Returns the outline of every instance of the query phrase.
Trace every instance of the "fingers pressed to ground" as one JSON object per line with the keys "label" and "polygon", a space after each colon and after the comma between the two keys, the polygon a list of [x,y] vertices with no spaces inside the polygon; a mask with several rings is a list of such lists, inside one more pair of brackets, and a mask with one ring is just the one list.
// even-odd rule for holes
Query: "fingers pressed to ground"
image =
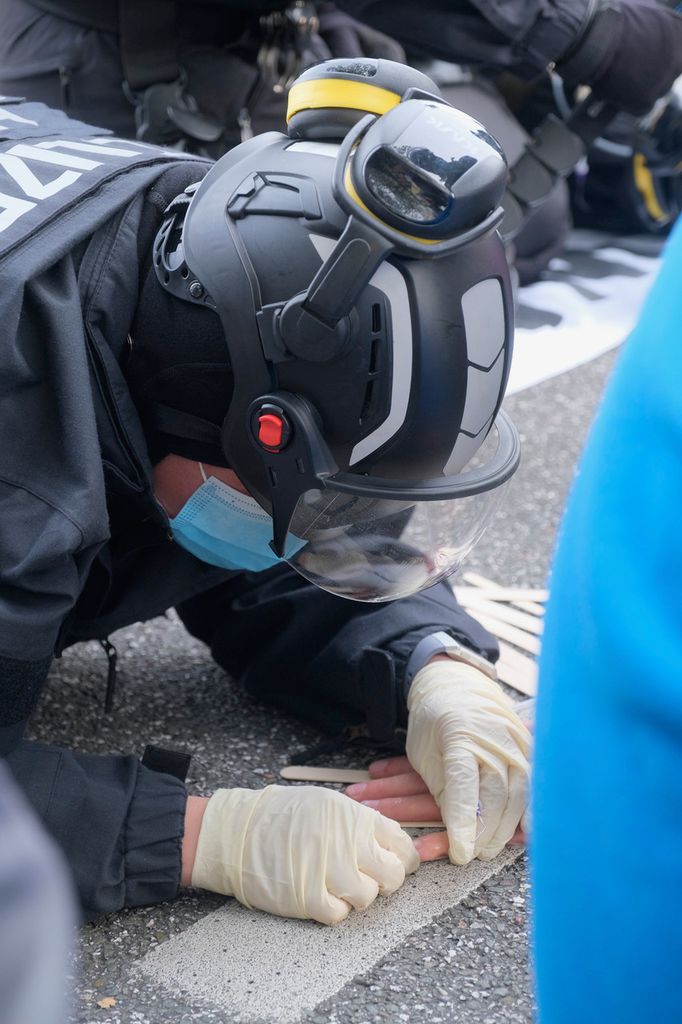
{"label": "fingers pressed to ground", "polygon": [[[434,832],[414,839],[414,844],[421,862],[425,862],[448,858],[448,837],[447,832]],[[527,836],[519,829],[510,840],[510,845],[525,845]]]}
{"label": "fingers pressed to ground", "polygon": [[407,757],[402,756],[376,761],[370,764],[368,770],[372,779],[390,777],[388,776],[403,774],[413,770]]}
{"label": "fingers pressed to ground", "polygon": [[377,800],[362,800],[363,805],[376,809],[383,815],[396,821],[439,821],[441,817],[440,810],[430,794],[426,794],[404,797],[396,797]]}
{"label": "fingers pressed to ground", "polygon": [[377,779],[366,783],[358,783],[350,785],[345,791],[347,796],[359,801],[376,800],[392,797],[406,797],[428,793],[428,788],[421,777],[414,770],[406,773]]}
{"label": "fingers pressed to ground", "polygon": [[414,840],[414,844],[420,857],[420,861],[424,862],[447,858],[449,845],[447,832],[434,832]]}

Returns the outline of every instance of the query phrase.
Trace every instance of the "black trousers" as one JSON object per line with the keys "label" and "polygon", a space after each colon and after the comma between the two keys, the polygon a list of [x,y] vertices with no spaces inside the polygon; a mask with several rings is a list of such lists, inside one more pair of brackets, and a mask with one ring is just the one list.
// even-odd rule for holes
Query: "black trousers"
{"label": "black trousers", "polygon": [[498,655],[496,641],[458,605],[450,587],[444,582],[413,596],[388,603],[368,604],[332,596],[311,584],[284,564],[265,573],[243,573],[177,606],[178,613],[189,631],[208,645],[216,661],[258,699],[284,709],[332,734],[349,725],[366,725],[371,737],[384,742],[406,723],[405,666],[420,639],[441,629],[494,661]]}

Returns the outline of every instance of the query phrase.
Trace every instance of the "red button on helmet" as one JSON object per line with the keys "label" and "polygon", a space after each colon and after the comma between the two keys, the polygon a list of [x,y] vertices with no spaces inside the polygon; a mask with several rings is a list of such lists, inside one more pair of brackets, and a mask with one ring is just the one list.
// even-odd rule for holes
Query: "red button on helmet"
{"label": "red button on helmet", "polygon": [[259,416],[258,439],[264,448],[279,450],[282,446],[284,431],[284,423],[281,417],[273,413],[264,413]]}

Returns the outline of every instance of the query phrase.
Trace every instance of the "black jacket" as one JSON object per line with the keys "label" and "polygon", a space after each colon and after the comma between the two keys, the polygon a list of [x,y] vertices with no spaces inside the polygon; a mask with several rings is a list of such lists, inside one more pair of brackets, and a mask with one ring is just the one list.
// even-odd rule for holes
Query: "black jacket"
{"label": "black jacket", "polygon": [[[160,899],[177,889],[177,871],[160,870],[154,850],[170,841],[180,848],[185,789],[176,779],[146,771],[134,758],[89,758],[19,741],[53,654],[78,635],[75,610],[79,597],[93,619],[108,593],[111,537],[110,506],[120,498],[130,510],[131,521],[165,539],[161,515],[152,497],[150,467],[143,434],[117,361],[136,307],[139,259],[144,258],[160,214],[148,200],[150,186],[170,176],[168,199],[205,172],[206,164],[130,143],[104,143],[99,158],[96,139],[104,134],[36,104],[10,104],[0,110],[1,135],[0,292],[2,299],[0,498],[0,747],[10,754],[10,767],[71,858],[85,904],[104,909],[149,898],[135,887],[153,877]],[[169,559],[174,592],[149,600],[150,615],[211,584],[211,569],[172,548]],[[157,813],[156,831],[147,844],[121,849],[121,832],[148,818]],[[83,844],[82,827],[87,820],[98,849]],[[107,788],[117,796],[110,804],[102,797]],[[94,873],[88,865],[93,854],[99,865]]]}
{"label": "black jacket", "polygon": [[[154,498],[147,439],[125,372],[130,330],[141,310],[140,296],[150,279],[151,245],[169,200],[206,173],[208,163],[117,140],[92,141],[97,132],[36,104],[0,106],[0,124],[7,138],[0,147],[14,159],[0,161],[0,190],[8,205],[0,214],[0,289],[4,335],[0,358],[0,628],[0,745],[17,779],[65,851],[85,907],[96,912],[166,899],[177,893],[186,792],[178,778],[146,768],[134,757],[84,755],[20,739],[54,654],[78,640],[104,637],[111,631],[176,606],[189,629],[209,644],[216,659],[254,694],[338,733],[344,725],[366,723],[372,736],[384,740],[405,724],[404,666],[419,639],[444,629],[493,658],[493,640],[459,609],[445,585],[390,605],[367,606],[324,595],[284,566],[263,574],[228,573],[200,562],[169,539],[166,517]],[[123,152],[118,158],[98,156],[106,147]]]}

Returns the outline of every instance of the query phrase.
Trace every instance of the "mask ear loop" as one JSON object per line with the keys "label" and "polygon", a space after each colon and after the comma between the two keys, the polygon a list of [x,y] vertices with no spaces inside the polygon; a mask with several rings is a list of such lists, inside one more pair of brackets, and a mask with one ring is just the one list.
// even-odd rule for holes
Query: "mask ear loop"
{"label": "mask ear loop", "polygon": [[[208,482],[202,462],[198,462],[198,464],[201,476],[204,483]],[[170,514],[168,510],[161,500],[157,496],[156,500],[161,507],[169,519],[173,518]]]}

